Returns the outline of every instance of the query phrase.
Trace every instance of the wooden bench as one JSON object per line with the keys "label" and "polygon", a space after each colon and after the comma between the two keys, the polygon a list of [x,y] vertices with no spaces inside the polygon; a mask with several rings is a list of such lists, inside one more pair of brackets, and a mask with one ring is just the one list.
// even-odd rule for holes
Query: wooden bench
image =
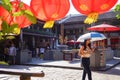
{"label": "wooden bench", "polygon": [[31,80],[31,77],[44,77],[44,75],[45,75],[43,71],[39,72],[35,72],[27,70],[15,69],[1,68],[0,69],[0,74],[5,74],[16,75],[20,75],[20,80]]}

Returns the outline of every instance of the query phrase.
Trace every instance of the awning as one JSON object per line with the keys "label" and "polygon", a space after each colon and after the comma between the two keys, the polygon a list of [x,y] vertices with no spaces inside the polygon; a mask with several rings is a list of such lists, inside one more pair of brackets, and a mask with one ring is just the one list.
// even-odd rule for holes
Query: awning
{"label": "awning", "polygon": [[23,34],[35,36],[47,37],[51,38],[55,37],[54,38],[56,37],[54,33],[50,32],[40,31],[41,30],[28,29],[23,29]]}

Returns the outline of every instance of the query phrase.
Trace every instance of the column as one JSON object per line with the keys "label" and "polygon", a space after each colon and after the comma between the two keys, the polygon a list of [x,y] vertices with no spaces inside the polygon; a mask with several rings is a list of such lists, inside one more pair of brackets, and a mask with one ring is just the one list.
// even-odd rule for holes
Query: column
{"label": "column", "polygon": [[[60,33],[62,37],[63,40],[64,38],[64,24],[61,24],[61,28]],[[64,42],[64,39],[63,42],[61,44],[65,43]]]}

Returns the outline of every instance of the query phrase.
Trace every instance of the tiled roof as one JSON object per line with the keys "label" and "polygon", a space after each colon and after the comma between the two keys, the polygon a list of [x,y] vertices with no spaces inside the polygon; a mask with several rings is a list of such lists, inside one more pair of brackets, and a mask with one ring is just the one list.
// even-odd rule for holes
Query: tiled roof
{"label": "tiled roof", "polygon": [[[76,22],[83,22],[85,20],[86,16],[84,15],[79,14],[75,14],[73,15],[69,15],[66,17],[56,22],[60,23],[64,23],[62,24],[73,22],[73,23]],[[112,11],[108,12],[107,12],[103,14],[100,14],[98,19],[101,20],[102,19],[106,19],[115,18],[115,17],[117,13],[116,13]]]}

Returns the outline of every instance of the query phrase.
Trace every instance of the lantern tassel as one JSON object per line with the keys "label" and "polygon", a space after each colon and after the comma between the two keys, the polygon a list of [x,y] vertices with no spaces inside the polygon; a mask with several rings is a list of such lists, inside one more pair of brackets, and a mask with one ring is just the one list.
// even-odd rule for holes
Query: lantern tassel
{"label": "lantern tassel", "polygon": [[48,21],[44,24],[43,28],[52,28],[54,24],[54,21],[50,20],[52,21]]}
{"label": "lantern tassel", "polygon": [[98,17],[98,13],[94,12],[92,14],[91,12],[85,20],[84,23],[89,24],[91,24],[97,21]]}

